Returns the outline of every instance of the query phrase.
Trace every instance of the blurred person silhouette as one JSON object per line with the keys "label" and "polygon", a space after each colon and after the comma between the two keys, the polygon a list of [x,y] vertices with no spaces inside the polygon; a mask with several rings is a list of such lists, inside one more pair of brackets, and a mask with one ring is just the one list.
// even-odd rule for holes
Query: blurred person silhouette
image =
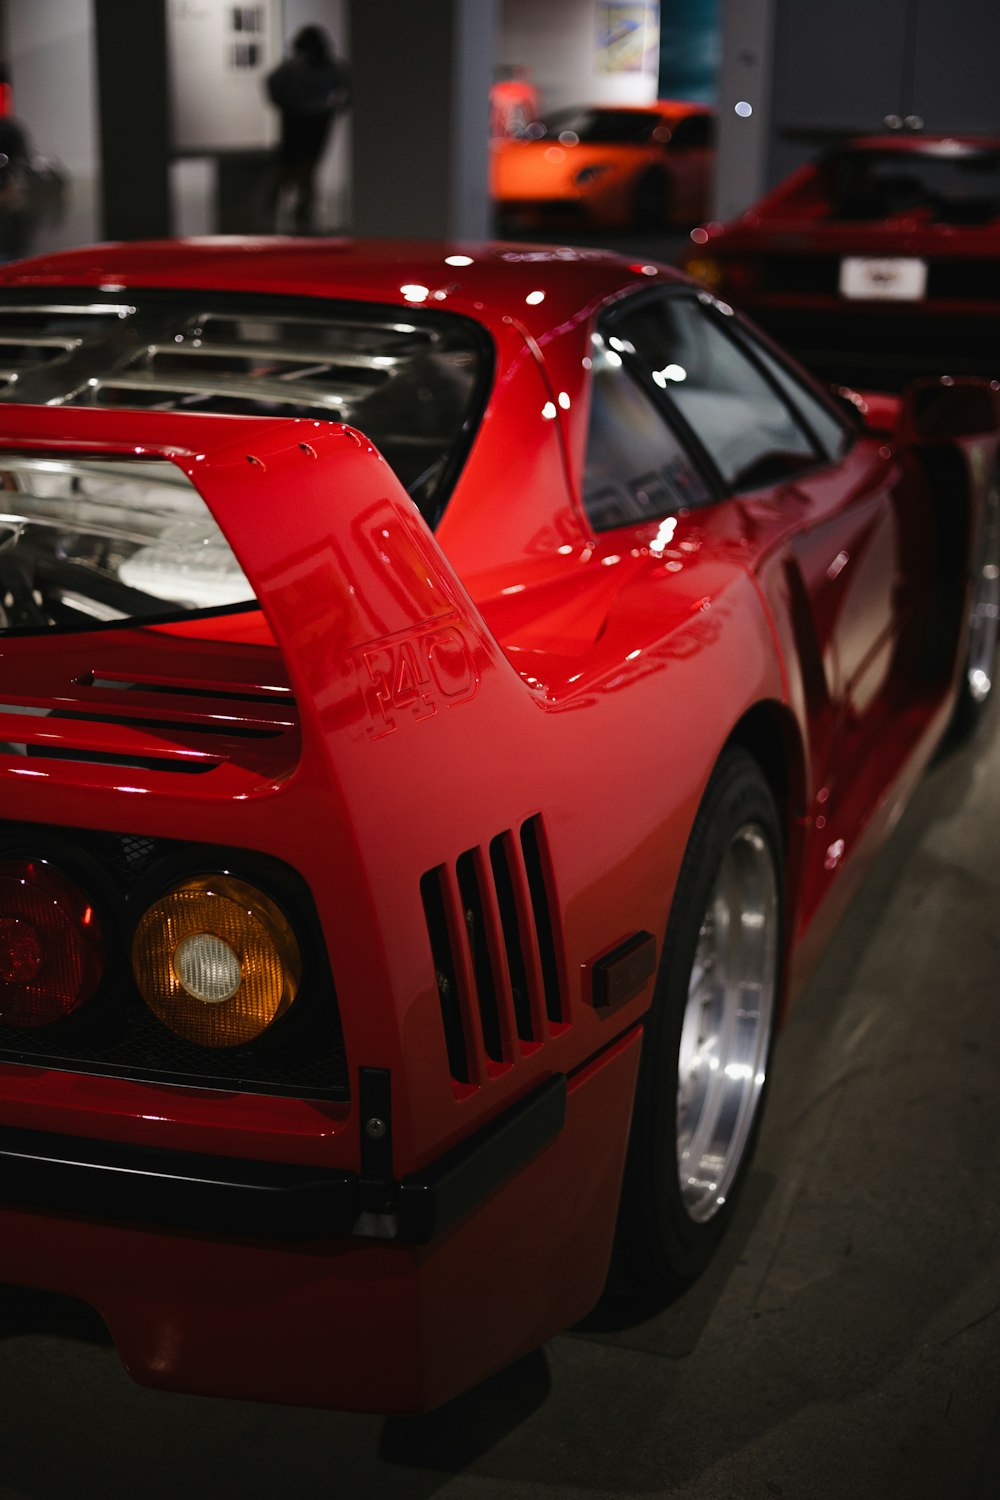
{"label": "blurred person silhouette", "polygon": [[282,198],[288,193],[294,197],[294,220],[297,231],[308,232],[314,225],[316,172],[337,116],[350,102],[348,68],[337,56],[329,35],[320,26],[308,25],[300,29],[292,41],[291,54],[266,77],[267,96],[280,112],[281,132],[276,161],[265,196],[264,210],[270,227],[275,227]]}

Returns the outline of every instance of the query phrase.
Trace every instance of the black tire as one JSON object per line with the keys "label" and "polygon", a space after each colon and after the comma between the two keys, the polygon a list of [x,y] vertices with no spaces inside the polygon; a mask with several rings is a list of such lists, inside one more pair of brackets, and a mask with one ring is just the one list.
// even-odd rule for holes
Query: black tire
{"label": "black tire", "polygon": [[966,648],[959,683],[955,710],[951,725],[951,737],[957,741],[971,736],[981,720],[993,691],[1000,620],[1000,478],[995,478],[985,497],[972,573]]}
{"label": "black tire", "polygon": [[[674,1296],[705,1269],[727,1228],[746,1177],[762,1114],[781,977],[783,942],[783,842],[775,801],[755,759],[735,746],[723,753],[708,784],[683,860],[662,952],[652,1007],[647,1018],[610,1285],[614,1293],[661,1302]],[[732,1123],[732,1138],[716,1173],[711,1152],[700,1153],[698,1126],[706,1126],[715,1115],[721,1133]],[[709,955],[718,950],[720,974],[731,968],[728,986],[708,981]],[[745,973],[756,967],[759,972],[756,1007],[746,1005]],[[712,1024],[724,1012],[715,1064],[708,1049]],[[744,918],[736,927],[730,918],[736,911]]]}

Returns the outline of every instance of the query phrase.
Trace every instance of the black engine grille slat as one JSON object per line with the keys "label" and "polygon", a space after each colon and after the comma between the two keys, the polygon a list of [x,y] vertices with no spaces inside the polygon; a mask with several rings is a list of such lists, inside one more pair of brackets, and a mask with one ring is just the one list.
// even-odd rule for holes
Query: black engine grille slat
{"label": "black engine grille slat", "polygon": [[29,757],[126,769],[165,772],[170,774],[191,775],[203,774],[217,769],[221,760],[210,756],[197,760],[180,760],[166,756],[160,757],[129,754],[117,755],[102,751],[93,751],[78,747],[33,746],[29,747]]}
{"label": "black engine grille slat", "polygon": [[444,893],[445,867],[439,866],[423,875],[420,885],[426,922],[434,964],[450,1073],[456,1081],[467,1083],[469,1079],[468,1055],[460,1007],[456,969],[448,925]]}
{"label": "black engine grille slat", "polygon": [[420,888],[435,971],[450,1072],[455,1082],[477,1082],[482,1063],[509,1063],[517,1053],[515,1042],[530,1044],[543,1040],[545,1021],[560,1023],[565,1019],[547,850],[541,818],[537,815],[524,822],[519,836],[509,829],[495,836],[487,846],[466,850],[456,858],[453,879],[448,865],[439,865],[422,876]]}
{"label": "black engine grille slat", "polygon": [[529,1042],[535,1040],[535,1030],[532,1019],[528,978],[524,955],[524,942],[520,929],[512,871],[515,854],[509,832],[494,837],[490,845],[490,859],[504,939],[518,1039]]}
{"label": "black engine grille slat", "polygon": [[546,1012],[550,1022],[558,1023],[565,1019],[547,877],[548,854],[540,816],[536,815],[525,822],[521,829],[521,842],[536,928],[545,995]]}
{"label": "black engine grille slat", "polygon": [[96,711],[59,710],[50,717],[63,721],[76,721],[89,723],[118,725],[128,728],[198,735],[209,735],[220,738],[267,740],[279,737],[285,732],[288,726],[280,724],[264,725],[227,722],[209,718],[177,717],[173,719],[158,719],[138,714],[134,716]]}
{"label": "black engine grille slat", "polygon": [[498,1009],[497,984],[486,929],[483,893],[481,889],[477,860],[478,850],[469,850],[460,856],[457,863],[457,873],[467,936],[475,979],[480,1022],[486,1055],[496,1062],[503,1061],[503,1048]]}

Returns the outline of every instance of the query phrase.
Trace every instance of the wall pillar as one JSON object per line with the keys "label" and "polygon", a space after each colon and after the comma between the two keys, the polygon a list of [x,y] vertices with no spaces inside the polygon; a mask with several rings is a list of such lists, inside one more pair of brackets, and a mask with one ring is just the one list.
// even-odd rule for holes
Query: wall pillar
{"label": "wall pillar", "polygon": [[167,236],[171,233],[166,28],[165,6],[133,0],[94,0],[101,153],[101,204],[104,238],[129,239]]}
{"label": "wall pillar", "polygon": [[352,114],[353,232],[358,235],[405,237],[484,238],[490,234],[488,104],[495,48],[496,0],[359,0],[350,0],[350,59],[353,81]]}
{"label": "wall pillar", "polygon": [[764,193],[767,182],[768,152],[772,126],[772,71],[774,44],[775,0],[723,0],[722,61],[718,95],[719,123],[714,218],[723,221],[734,218]]}

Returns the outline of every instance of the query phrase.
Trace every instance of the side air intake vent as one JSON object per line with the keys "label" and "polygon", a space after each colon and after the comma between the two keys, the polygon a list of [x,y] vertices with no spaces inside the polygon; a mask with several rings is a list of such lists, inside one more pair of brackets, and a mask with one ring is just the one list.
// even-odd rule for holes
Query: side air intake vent
{"label": "side air intake vent", "polygon": [[519,835],[507,830],[491,840],[488,851],[479,847],[462,852],[454,866],[439,865],[422,876],[421,893],[437,981],[450,1073],[458,1083],[479,1084],[543,1041],[552,1026],[564,1021],[563,1003],[552,910],[548,856],[541,819],[537,815],[522,824]]}

